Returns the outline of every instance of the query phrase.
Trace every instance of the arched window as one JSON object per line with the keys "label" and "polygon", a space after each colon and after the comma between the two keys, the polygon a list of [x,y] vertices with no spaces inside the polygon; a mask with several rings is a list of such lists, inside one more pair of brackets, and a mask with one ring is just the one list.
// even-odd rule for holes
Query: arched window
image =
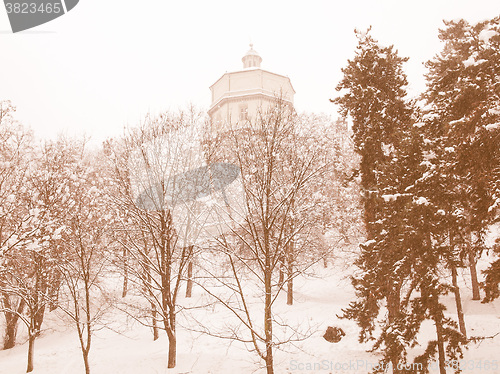
{"label": "arched window", "polygon": [[240,104],[239,108],[240,110],[239,120],[241,121],[245,121],[248,120],[248,105],[246,104]]}

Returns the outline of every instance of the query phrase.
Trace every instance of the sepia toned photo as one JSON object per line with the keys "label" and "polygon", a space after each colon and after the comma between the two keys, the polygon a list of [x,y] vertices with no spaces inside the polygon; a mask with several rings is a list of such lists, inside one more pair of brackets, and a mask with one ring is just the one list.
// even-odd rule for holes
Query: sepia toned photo
{"label": "sepia toned photo", "polygon": [[332,1],[186,1],[4,0],[0,8],[0,374],[468,374],[500,374],[500,3],[494,0],[409,2],[390,0]]}

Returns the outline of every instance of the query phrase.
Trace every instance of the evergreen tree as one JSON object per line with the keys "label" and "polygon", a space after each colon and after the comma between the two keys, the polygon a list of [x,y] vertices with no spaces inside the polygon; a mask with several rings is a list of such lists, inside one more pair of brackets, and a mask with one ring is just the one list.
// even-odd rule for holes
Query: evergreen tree
{"label": "evergreen tree", "polygon": [[[433,193],[448,191],[441,187],[440,175],[432,161],[435,156],[430,152],[420,116],[413,103],[406,98],[406,78],[402,66],[406,59],[399,57],[392,47],[381,47],[370,35],[358,33],[359,46],[355,57],[343,71],[344,77],[337,89],[344,91],[342,96],[333,101],[340,105],[343,114],[352,116],[355,144],[361,157],[361,176],[364,193],[365,222],[368,241],[361,246],[361,252],[356,262],[362,274],[352,279],[358,299],[344,310],[344,317],[355,319],[361,328],[360,342],[375,340],[373,350],[380,350],[383,356],[380,367],[391,364],[395,373],[404,371],[407,349],[416,345],[420,328],[425,319],[433,321],[436,328],[436,339],[428,342],[426,352],[416,359],[421,372],[428,372],[428,365],[437,353],[441,374],[446,372],[446,359],[460,358],[464,337],[457,330],[457,324],[443,315],[445,308],[439,297],[451,290],[441,277],[441,270],[452,256],[451,248],[443,238],[447,226],[439,206],[433,203]],[[379,319],[385,303],[387,309],[386,318]],[[373,336],[377,323],[382,331],[378,336]]]}
{"label": "evergreen tree", "polygon": [[411,130],[413,107],[405,98],[407,81],[402,66],[407,59],[399,57],[392,47],[382,47],[367,33],[357,32],[359,42],[355,58],[349,61],[347,67],[343,69],[344,77],[336,89],[343,94],[333,101],[339,105],[343,116],[352,116],[355,148],[361,157],[360,168],[364,210],[364,220],[368,241],[361,246],[361,253],[355,264],[362,270],[362,275],[352,279],[359,300],[352,303],[344,312],[344,316],[356,320],[361,328],[360,342],[371,340],[382,299],[386,301],[388,315],[382,326],[382,333],[374,345],[374,349],[382,349],[384,364],[391,363],[397,371],[398,364],[405,363],[405,346],[409,343],[401,341],[402,331],[396,326],[401,319],[401,291],[407,271],[403,265],[406,253],[404,244],[406,206],[412,203],[411,197],[405,191],[415,177],[419,164],[413,165],[418,158],[405,157],[402,151],[412,141],[408,137]]}
{"label": "evergreen tree", "polygon": [[498,148],[500,127],[500,46],[499,17],[470,26],[465,20],[445,22],[445,28],[439,32],[444,45],[442,52],[427,64],[429,71],[427,76],[428,86],[424,96],[427,102],[426,120],[429,124],[425,131],[435,157],[435,175],[439,174],[441,191],[435,194],[435,204],[441,205],[448,228],[448,242],[455,254],[451,266],[460,265],[462,260],[467,258],[470,265],[474,299],[480,299],[475,263],[477,259],[485,249],[484,239],[489,225],[493,222],[495,207],[498,203],[498,188],[500,152]]}

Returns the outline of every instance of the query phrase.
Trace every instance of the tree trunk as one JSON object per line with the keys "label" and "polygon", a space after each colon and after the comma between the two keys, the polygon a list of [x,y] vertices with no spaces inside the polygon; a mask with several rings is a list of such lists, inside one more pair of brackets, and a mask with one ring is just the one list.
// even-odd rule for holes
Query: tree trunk
{"label": "tree trunk", "polygon": [[157,324],[157,314],[156,305],[153,303],[151,303],[152,311],[152,322],[153,336],[153,340],[156,341],[159,337],[159,330]]}
{"label": "tree trunk", "polygon": [[284,260],[284,256],[280,256],[279,261],[279,275],[278,286],[281,290],[281,286],[282,288],[284,284],[284,266],[285,268]]}
{"label": "tree trunk", "polygon": [[166,330],[169,342],[168,361],[168,368],[174,368],[176,365],[176,319],[175,308],[169,305],[168,317],[168,321],[164,322],[164,325],[166,322]]}
{"label": "tree trunk", "polygon": [[[80,257],[81,261],[81,269],[85,273],[83,278],[84,282],[85,301],[84,308],[85,314],[84,329],[77,328],[78,330],[80,341],[85,368],[85,373],[90,374],[89,355],[91,349],[92,337],[92,328],[93,326],[91,308],[91,290],[92,282],[88,271],[89,269],[85,264],[82,257]],[[79,305],[75,304],[75,308]],[[81,322],[80,319],[77,323]]]}
{"label": "tree trunk", "polygon": [[[273,362],[273,358],[272,335],[272,322],[271,309],[271,305],[266,303],[265,320],[265,324],[266,354],[265,359],[267,374],[274,374]],[[267,293],[266,295],[266,302],[267,300]]]}
{"label": "tree trunk", "polygon": [[126,297],[128,288],[128,265],[127,250],[124,246],[123,253],[123,258],[124,274],[123,287],[122,294],[122,298]]}
{"label": "tree trunk", "polygon": [[268,353],[266,355],[266,373],[269,374],[274,374],[273,361],[272,351],[272,347],[269,347],[265,349]]}
{"label": "tree trunk", "polygon": [[[84,325],[83,329],[77,321],[76,327],[80,343],[80,347],[82,354],[86,374],[90,374],[89,355],[91,346],[91,342],[92,334],[90,329],[91,325],[87,322],[82,325]],[[86,342],[84,337],[86,336]]]}
{"label": "tree trunk", "polygon": [[[9,349],[14,347],[15,345],[17,333],[19,319],[19,315],[23,312],[25,305],[25,301],[22,299],[20,299],[16,309],[16,313],[8,312],[4,312],[4,316],[6,321],[4,338],[4,342],[3,349]],[[3,302],[6,307],[9,308],[11,307],[11,303],[8,295],[4,294],[3,297]]]}
{"label": "tree trunk", "polygon": [[471,278],[472,288],[473,300],[480,300],[480,296],[479,285],[476,267],[476,261],[474,257],[474,255],[471,250],[469,253],[469,265]]}
{"label": "tree trunk", "polygon": [[293,305],[293,263],[292,256],[290,255],[288,260],[287,269],[287,278],[288,276],[287,283],[287,305]]}
{"label": "tree trunk", "polygon": [[28,342],[29,342],[28,349],[28,354],[27,373],[32,372],[34,368],[34,351],[35,335],[31,334],[30,334]]}
{"label": "tree trunk", "polygon": [[[430,291],[429,298],[429,306],[431,313],[432,318],[434,322],[436,328],[437,344],[438,355],[439,369],[439,374],[446,374],[446,358],[444,346],[443,329],[443,320],[444,316],[439,303],[439,295],[436,287]],[[427,294],[427,289],[421,293],[423,294]]]}
{"label": "tree trunk", "polygon": [[59,290],[62,282],[61,275],[57,273],[56,278],[52,280],[50,296],[50,300],[48,304],[49,306],[49,311],[52,312],[58,308],[59,300]]}
{"label": "tree trunk", "polygon": [[464,319],[464,315],[462,305],[460,291],[458,284],[457,275],[457,271],[456,267],[453,263],[451,266],[452,278],[452,283],[454,291],[456,305],[457,313],[459,324],[460,331],[464,336],[466,339],[467,335],[466,328]]}
{"label": "tree trunk", "polygon": [[[153,340],[156,341],[159,337],[159,329],[157,325],[157,316],[158,314],[157,307],[154,301],[150,301],[151,307],[152,326],[153,332]],[[151,288],[148,288],[148,292],[150,293],[151,300],[154,300],[153,295]]]}
{"label": "tree trunk", "polygon": [[[33,371],[34,365],[34,349],[35,339],[40,335],[41,328],[43,321],[45,309],[46,304],[42,301],[40,301],[41,295],[40,297],[39,292],[44,294],[46,290],[44,283],[41,278],[41,271],[40,273],[41,266],[39,266],[36,272],[36,280],[35,286],[37,291],[31,301],[33,304],[30,308],[30,325],[28,329],[29,337],[27,373]],[[39,254],[36,254],[36,258],[38,259]]]}
{"label": "tree trunk", "polygon": [[176,338],[175,333],[171,333],[169,334],[168,335],[169,344],[168,357],[168,368],[175,368],[176,364]]}
{"label": "tree trunk", "polygon": [[188,264],[187,273],[186,295],[186,298],[190,298],[192,297],[193,279],[192,280],[193,274],[193,263],[191,259]]}
{"label": "tree trunk", "polygon": [[153,340],[156,341],[159,337],[159,330],[157,324],[157,317],[158,313],[156,304],[155,303],[155,299],[151,282],[151,273],[150,266],[147,259],[147,255],[149,252],[145,246],[145,251],[140,253],[144,259],[144,274],[142,278],[143,280],[144,288],[143,292],[149,294],[149,298],[151,307],[152,329],[153,333]]}
{"label": "tree trunk", "polygon": [[287,282],[287,305],[293,305],[293,278],[289,278]]}
{"label": "tree trunk", "polygon": [[[387,285],[388,292],[387,299],[388,319],[390,324],[392,325],[400,315],[401,302],[400,291],[401,287],[398,285],[394,285],[392,280],[388,280]],[[391,349],[391,356],[390,358],[393,370],[393,374],[396,374],[402,372],[398,368],[399,362],[400,364],[401,354],[400,347],[394,347],[394,349]]]}
{"label": "tree trunk", "polygon": [[10,323],[6,323],[5,329],[4,342],[3,348],[4,350],[12,348],[15,346],[17,331],[18,324],[17,323],[17,317],[16,320],[10,319]]}
{"label": "tree trunk", "polygon": [[272,327],[272,282],[271,284],[272,276],[272,271],[269,262],[269,256],[266,256],[266,264],[264,278],[265,302],[264,324],[265,334],[266,354],[265,358],[267,374],[274,374],[273,363],[273,349],[272,342],[273,344]]}
{"label": "tree trunk", "polygon": [[83,350],[83,354],[85,370],[85,374],[90,374],[89,356],[89,352],[85,350]]}
{"label": "tree trunk", "polygon": [[[6,321],[4,340],[4,344],[3,349],[9,349],[14,347],[15,345],[19,318],[17,314],[12,313],[6,313]],[[11,315],[7,317],[7,314]]]}
{"label": "tree trunk", "polygon": [[[287,259],[286,257],[287,263],[287,305],[293,305],[293,274],[295,254],[294,253],[294,242],[291,238],[287,246]],[[290,230],[290,236],[293,231],[293,223]]]}
{"label": "tree trunk", "polygon": [[[169,223],[171,222],[171,218],[167,212],[167,216],[161,215],[161,241],[160,245],[161,283],[161,314],[165,331],[166,331],[169,342],[168,361],[167,368],[173,368],[176,366],[176,331],[175,298],[170,289],[171,285],[172,258],[171,245],[170,240],[168,240],[169,230]],[[180,272],[179,277],[182,275]]]}
{"label": "tree trunk", "polygon": [[442,320],[441,316],[436,318],[435,317],[435,322],[437,338],[438,356],[440,374],[446,374],[446,361],[444,345],[442,328]]}

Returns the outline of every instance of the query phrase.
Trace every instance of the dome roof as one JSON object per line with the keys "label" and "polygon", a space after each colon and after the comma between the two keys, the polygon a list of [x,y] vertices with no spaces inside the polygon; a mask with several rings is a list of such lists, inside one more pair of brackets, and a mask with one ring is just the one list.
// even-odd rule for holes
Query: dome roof
{"label": "dome roof", "polygon": [[256,67],[260,67],[260,63],[262,62],[262,58],[260,56],[253,48],[253,44],[251,42],[250,47],[250,48],[247,53],[246,53],[242,59],[244,67],[245,68]]}

